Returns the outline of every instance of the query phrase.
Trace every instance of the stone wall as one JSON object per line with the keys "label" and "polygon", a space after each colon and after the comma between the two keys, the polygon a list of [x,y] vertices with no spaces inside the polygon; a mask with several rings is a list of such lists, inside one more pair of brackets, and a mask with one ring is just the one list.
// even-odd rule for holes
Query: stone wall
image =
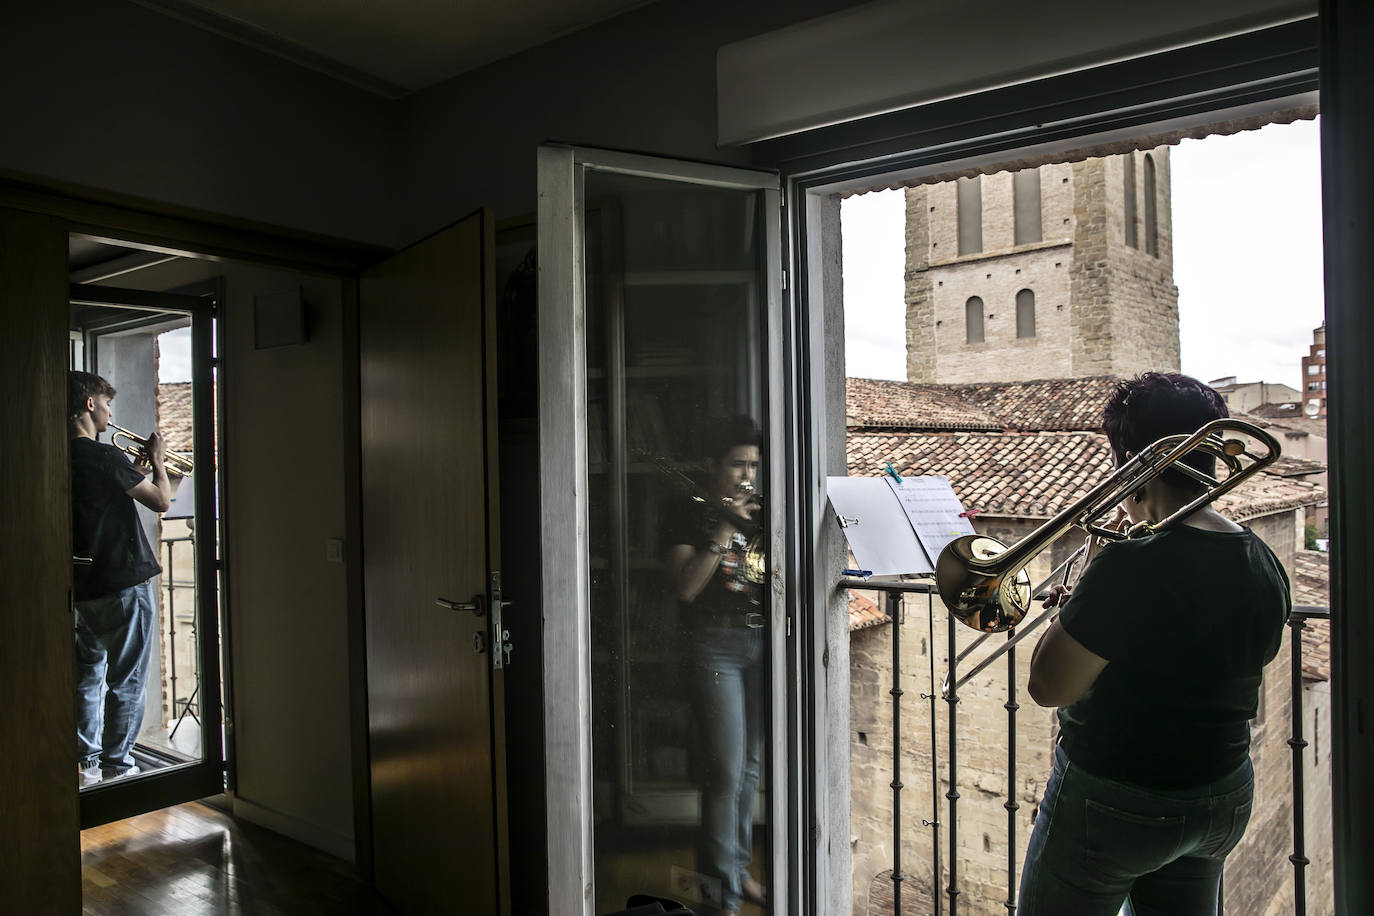
{"label": "stone wall", "polygon": [[[1247,833],[1227,860],[1223,887],[1226,912],[1276,916],[1294,913],[1294,872],[1288,857],[1293,851],[1293,792],[1292,751],[1287,742],[1292,734],[1291,671],[1291,632],[1287,628],[1278,654],[1266,669],[1259,714],[1252,727],[1252,758],[1256,775],[1255,803]],[[1312,863],[1307,870],[1307,912],[1313,916],[1330,916],[1334,911],[1330,762],[1330,695],[1324,684],[1304,686],[1302,706],[1305,736],[1310,746],[1304,750],[1304,819],[1307,855]],[[1296,549],[1302,545],[1300,523],[1291,512],[1246,523],[1272,548],[1287,569],[1292,569]]]}
{"label": "stone wall", "polygon": [[[1168,147],[1147,151],[1156,163],[1158,257],[1145,252],[1143,152],[1136,153],[1137,247],[1126,245],[1123,156],[1040,167],[1042,242],[1014,245],[1013,172],[984,175],[981,180],[983,252],[958,256],[956,182],[907,189],[906,333],[908,381],[954,383],[1133,374],[1146,369],[1178,369],[1177,290],[1172,281],[1172,242]],[[1017,337],[1015,296],[1021,289],[1031,289],[1036,299],[1036,336]],[[975,295],[983,302],[984,341],[968,343],[965,306]]]}
{"label": "stone wall", "polygon": [[[934,382],[936,373],[935,308],[932,292],[934,285],[929,271],[931,244],[931,221],[928,215],[934,205],[929,202],[931,187],[919,186],[905,190],[905,236],[906,264],[904,274],[905,318],[905,336],[908,382]],[[951,182],[948,186],[952,193],[954,186]]]}
{"label": "stone wall", "polygon": [[[926,912],[933,894],[945,895],[949,879],[949,704],[938,696],[947,670],[949,623],[938,596],[908,595],[897,623],[900,641],[902,828],[903,912]],[[1008,884],[1008,763],[1007,660],[1002,658],[960,690],[957,708],[957,860],[960,911],[979,914],[1004,913]],[[851,770],[854,914],[892,913],[893,823],[892,624],[851,633]],[[1257,774],[1256,804],[1249,831],[1226,865],[1226,913],[1293,913],[1292,842],[1292,792],[1289,703],[1290,652],[1287,631],[1282,649],[1266,671],[1260,723],[1254,727],[1252,752]],[[1322,684],[1304,690],[1306,800],[1308,912],[1318,916],[1332,913],[1329,693]],[[1015,652],[1016,730],[1014,882],[1018,882],[1034,815],[1048,777],[1056,723],[1053,710],[1038,707],[1025,693],[1034,634]],[[1249,523],[1288,566],[1301,541],[1295,512],[1286,512]],[[1012,544],[1035,526],[1027,520],[985,519],[978,529]],[[956,623],[953,633],[959,650],[971,644],[979,634]],[[934,877],[932,821],[939,821],[940,877]],[[1048,573],[1051,561],[1042,554],[1029,570],[1037,583]],[[1004,637],[991,637],[962,667],[968,667]],[[1067,537],[1052,552],[1056,561],[1073,546]]]}

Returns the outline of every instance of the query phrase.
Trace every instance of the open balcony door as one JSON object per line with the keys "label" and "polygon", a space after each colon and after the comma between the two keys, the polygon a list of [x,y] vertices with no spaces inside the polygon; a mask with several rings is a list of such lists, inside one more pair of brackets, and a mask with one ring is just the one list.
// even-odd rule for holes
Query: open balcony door
{"label": "open balcony door", "polygon": [[404,913],[509,913],[508,864],[506,852],[501,653],[492,646],[500,634],[495,435],[492,222],[480,211],[365,271],[360,283],[363,533],[373,851],[376,887]]}
{"label": "open balcony door", "polygon": [[699,766],[706,742],[694,667],[701,620],[665,586],[664,537],[672,538],[664,513],[683,506],[682,483],[705,472],[701,444],[722,417],[745,415],[759,424],[761,437],[762,542],[768,554],[755,610],[733,633],[750,635],[762,697],[762,761],[756,789],[737,792],[754,811],[731,821],[744,827],[752,874],[768,884],[772,912],[788,912],[788,807],[786,654],[791,626],[782,524],[790,479],[784,442],[784,362],[779,181],[775,174],[550,144],[540,149],[538,222],[543,645],[550,913],[584,915],[619,910],[632,892],[671,897],[693,906],[720,906],[722,889],[694,854],[709,803]]}

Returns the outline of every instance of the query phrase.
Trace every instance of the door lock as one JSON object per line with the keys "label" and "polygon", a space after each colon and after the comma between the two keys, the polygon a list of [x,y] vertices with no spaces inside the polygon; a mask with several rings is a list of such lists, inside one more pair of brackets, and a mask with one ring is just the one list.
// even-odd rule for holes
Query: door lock
{"label": "door lock", "polygon": [[467,602],[456,602],[448,599],[440,598],[435,598],[435,605],[452,610],[470,611],[477,617],[485,616],[485,597],[479,594],[474,596],[472,600]]}

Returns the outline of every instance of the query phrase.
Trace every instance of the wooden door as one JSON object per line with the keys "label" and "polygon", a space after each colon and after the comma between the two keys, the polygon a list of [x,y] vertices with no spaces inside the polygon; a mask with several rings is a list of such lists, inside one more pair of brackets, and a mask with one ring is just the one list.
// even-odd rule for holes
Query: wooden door
{"label": "wooden door", "polygon": [[481,211],[403,251],[365,273],[360,286],[360,326],[363,538],[374,868],[377,888],[405,913],[494,913],[509,909],[502,882],[504,834],[499,682],[494,679],[488,615],[450,606],[485,598],[496,542],[493,537],[495,461],[488,458],[495,418],[488,383],[491,373],[487,307],[491,282],[491,222]]}

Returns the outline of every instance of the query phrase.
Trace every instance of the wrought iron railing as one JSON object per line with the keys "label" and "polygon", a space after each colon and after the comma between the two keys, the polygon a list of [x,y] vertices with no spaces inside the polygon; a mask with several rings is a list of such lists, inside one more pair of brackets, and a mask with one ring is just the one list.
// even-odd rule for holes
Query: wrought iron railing
{"label": "wrought iron railing", "polygon": [[[931,817],[922,819],[922,827],[931,830],[933,916],[943,916],[942,896],[938,888],[942,875],[938,768],[933,765],[937,734],[937,702],[942,698],[948,705],[948,736],[946,758],[949,785],[944,797],[947,802],[948,882],[944,890],[949,916],[958,916],[961,895],[958,854],[958,717],[956,712],[962,680],[954,669],[960,657],[956,649],[958,627],[950,614],[947,628],[949,669],[942,689],[937,691],[934,666],[934,584],[929,582],[878,583],[870,580],[841,580],[841,588],[882,592],[885,612],[891,623],[892,681],[888,691],[892,706],[892,812],[893,864],[891,872],[895,916],[903,914],[903,885],[907,878],[901,867],[904,830],[901,800],[903,746],[901,724],[903,690],[901,686],[901,611],[905,596],[925,594],[929,632],[929,692],[919,696],[929,703],[931,748]],[[1293,850],[1289,858],[1294,870],[1295,916],[1306,915],[1306,868],[1310,863],[1305,849],[1303,752],[1309,743],[1304,739],[1301,710],[1302,694],[1302,638],[1308,620],[1330,618],[1328,606],[1294,606],[1288,622],[1291,632],[1291,737],[1293,793]],[[1020,808],[1016,795],[1017,685],[1016,648],[1005,651],[1007,694],[1003,706],[1007,714],[1007,788],[1003,806],[1007,812],[1007,894],[1003,905],[1010,916],[1018,911],[1017,892],[1017,813]],[[1016,634],[1014,629],[1007,632],[1008,640]]]}
{"label": "wrought iron railing", "polygon": [[[176,595],[179,590],[189,590],[192,594],[191,608],[195,608],[196,581],[177,580],[175,576],[175,545],[188,542],[194,555],[195,538],[194,534],[176,537],[162,537],[161,542],[166,547],[166,563],[162,580],[166,598],[166,613],[168,648],[167,654],[169,666],[168,677],[171,696],[170,713],[175,719],[168,739],[174,738],[188,714],[199,727],[200,721],[198,716],[199,670],[192,670],[193,689],[187,697],[180,697],[178,692]],[[198,644],[198,614],[193,613],[190,619],[191,625],[190,638],[193,646]]]}

